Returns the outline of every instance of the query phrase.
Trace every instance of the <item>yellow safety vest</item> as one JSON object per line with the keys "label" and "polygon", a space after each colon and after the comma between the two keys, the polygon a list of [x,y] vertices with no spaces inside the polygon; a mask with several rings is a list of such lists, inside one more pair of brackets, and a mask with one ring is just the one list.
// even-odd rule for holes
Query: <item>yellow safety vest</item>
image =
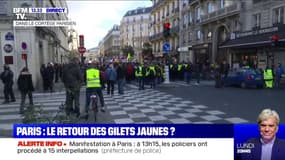
{"label": "yellow safety vest", "polygon": [[182,67],[182,65],[180,64],[178,64],[178,67],[177,71],[181,71]]}
{"label": "yellow safety vest", "polygon": [[101,87],[100,78],[100,71],[97,69],[91,68],[87,70],[86,73],[86,77],[87,83],[86,87],[89,88],[99,88]]}
{"label": "yellow safety vest", "polygon": [[138,66],[138,70],[135,72],[135,76],[138,77],[142,77],[143,76],[142,71],[142,66]]}
{"label": "yellow safety vest", "polygon": [[264,80],[272,80],[273,78],[272,69],[269,69],[265,70],[263,74],[264,76]]}
{"label": "yellow safety vest", "polygon": [[155,77],[156,75],[156,71],[154,66],[149,66],[149,70],[147,71],[146,76],[149,76],[150,72],[150,70],[153,70],[154,74]]}

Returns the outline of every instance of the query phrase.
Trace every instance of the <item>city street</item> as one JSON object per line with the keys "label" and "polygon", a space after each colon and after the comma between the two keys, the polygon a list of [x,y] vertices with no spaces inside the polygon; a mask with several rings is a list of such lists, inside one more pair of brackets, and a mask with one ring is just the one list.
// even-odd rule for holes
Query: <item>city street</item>
{"label": "city street", "polygon": [[[282,97],[284,90],[250,89],[244,89],[233,87],[227,87],[219,89],[213,88],[213,81],[202,81],[200,85],[195,85],[194,82],[188,85],[180,81],[163,84],[153,90],[146,86],[147,89],[139,91],[135,83],[126,85],[125,95],[119,95],[116,91],[113,97],[104,93],[106,108],[106,113],[98,112],[98,123],[195,123],[255,123],[259,112],[264,108],[270,107],[276,110],[280,113],[284,113],[285,109],[280,105],[285,103]],[[23,117],[18,113],[19,109],[19,99],[17,102],[9,104],[0,104],[0,111],[1,115],[0,120],[0,137],[5,136],[11,137],[12,133],[12,128],[14,123],[21,123]],[[65,93],[63,88],[59,88],[57,92],[51,93],[34,93],[34,102],[41,105],[44,111],[52,113],[58,111],[58,107],[65,101]],[[84,110],[85,98],[85,89],[82,87],[81,96],[81,110]],[[93,119],[89,117],[89,120],[80,119],[77,123],[94,123]],[[285,122],[281,116],[281,123]]]}

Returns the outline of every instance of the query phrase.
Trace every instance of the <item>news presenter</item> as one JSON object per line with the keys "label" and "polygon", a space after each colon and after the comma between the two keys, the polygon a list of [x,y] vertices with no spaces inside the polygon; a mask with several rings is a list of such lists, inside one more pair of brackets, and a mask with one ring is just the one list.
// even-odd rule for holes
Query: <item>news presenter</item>
{"label": "news presenter", "polygon": [[285,140],[277,138],[276,135],[278,131],[278,126],[280,121],[278,113],[274,110],[269,109],[265,109],[259,114],[258,118],[258,122],[260,135],[260,138],[254,138],[250,139],[247,143],[251,143],[255,146],[251,149],[251,153],[246,153],[242,154],[241,159],[242,160],[285,160]]}

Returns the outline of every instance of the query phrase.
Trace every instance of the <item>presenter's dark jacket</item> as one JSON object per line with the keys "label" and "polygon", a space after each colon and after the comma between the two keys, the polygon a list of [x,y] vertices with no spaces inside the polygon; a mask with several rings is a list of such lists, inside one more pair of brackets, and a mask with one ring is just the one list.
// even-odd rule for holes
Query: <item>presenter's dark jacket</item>
{"label": "presenter's dark jacket", "polygon": [[[251,149],[251,153],[242,153],[240,156],[240,160],[261,160],[262,142],[261,144],[260,138],[252,138],[254,139],[250,139],[247,143],[252,143],[254,144],[254,148]],[[273,145],[272,149],[271,160],[285,160],[285,140],[276,138]]]}

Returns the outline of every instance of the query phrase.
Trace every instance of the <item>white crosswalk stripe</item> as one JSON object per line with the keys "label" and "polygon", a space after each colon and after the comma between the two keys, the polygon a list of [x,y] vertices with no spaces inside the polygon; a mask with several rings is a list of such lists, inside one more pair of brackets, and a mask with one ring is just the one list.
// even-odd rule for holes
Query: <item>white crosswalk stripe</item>
{"label": "white crosswalk stripe", "polygon": [[[3,130],[11,131],[14,123],[22,123],[22,119],[23,117],[19,112],[20,103],[20,99],[19,98],[16,102],[7,104],[0,104],[0,129]],[[54,93],[34,93],[33,96],[33,100],[35,105],[40,105],[43,110],[43,112],[53,113],[57,112],[59,107],[65,100],[65,92],[56,92]],[[28,103],[28,98],[26,98],[26,103]]]}

